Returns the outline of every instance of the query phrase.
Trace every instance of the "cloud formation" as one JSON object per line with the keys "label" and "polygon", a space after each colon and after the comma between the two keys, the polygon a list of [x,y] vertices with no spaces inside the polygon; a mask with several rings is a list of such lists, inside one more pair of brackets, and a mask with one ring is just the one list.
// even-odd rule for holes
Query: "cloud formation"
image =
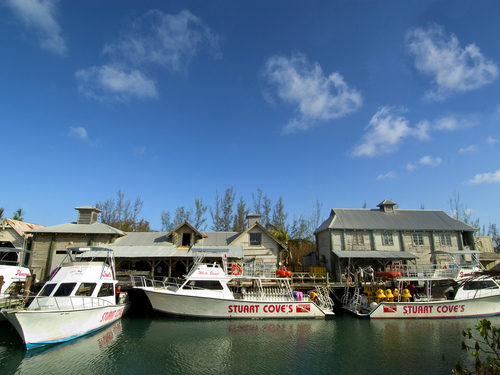
{"label": "cloud formation", "polygon": [[414,137],[421,140],[430,138],[428,137],[429,124],[426,120],[421,122],[415,127],[410,127],[409,122],[405,117],[394,115],[394,109],[386,106],[381,109],[374,115],[365,129],[366,131],[363,142],[359,145],[355,147],[352,153],[355,156],[366,156],[371,157],[383,154],[391,153],[397,151],[401,142],[408,137]]}
{"label": "cloud formation", "polygon": [[88,136],[87,131],[84,127],[71,127],[70,130],[70,136],[77,138],[83,141],[87,141],[89,140]]}
{"label": "cloud formation", "polygon": [[497,172],[492,173],[476,174],[474,178],[474,179],[468,181],[470,185],[471,184],[492,183],[496,183],[500,182],[500,170],[495,171]]}
{"label": "cloud formation", "polygon": [[16,16],[29,28],[34,29],[39,40],[40,47],[54,53],[61,55],[66,55],[67,49],[65,40],[62,36],[61,28],[56,20],[56,4],[59,0],[6,0],[6,5],[8,5]]}
{"label": "cloud formation", "polygon": [[207,49],[215,59],[221,59],[222,55],[219,45],[220,37],[209,28],[200,18],[185,10],[176,15],[166,14],[158,10],[151,10],[135,21],[130,29],[122,35],[119,42],[107,45],[103,48],[103,53],[108,54],[113,57],[125,58],[136,65],[147,63],[159,64],[175,71],[184,70],[192,58],[203,48]]}
{"label": "cloud formation", "polygon": [[433,77],[435,88],[426,93],[426,97],[432,100],[443,100],[457,92],[464,92],[477,89],[494,81],[499,75],[498,67],[496,63],[485,58],[475,44],[469,44],[463,50],[455,34],[446,35],[443,27],[433,24],[426,29],[416,28],[409,31],[407,35],[407,44],[409,51],[415,56],[415,67],[422,72]]}
{"label": "cloud formation", "polygon": [[440,163],[441,165],[442,159],[438,157],[434,158],[433,158],[430,156],[425,156],[420,159],[419,163],[425,165],[437,167]]}
{"label": "cloud formation", "polygon": [[498,142],[498,140],[496,138],[489,136],[487,140],[487,143],[491,145],[492,145]]}
{"label": "cloud formation", "polygon": [[385,174],[379,174],[376,180],[379,180],[392,179],[397,177],[397,174],[395,172],[391,171]]}
{"label": "cloud formation", "polygon": [[105,102],[117,101],[122,102],[135,98],[144,99],[159,99],[159,94],[155,81],[147,76],[145,71],[150,64],[159,65],[172,71],[184,71],[191,60],[203,48],[207,48],[216,60],[222,57],[219,46],[219,37],[197,17],[185,10],[176,15],[165,14],[157,10],[149,11],[132,23],[131,28],[122,34],[119,42],[106,45],[103,50],[104,55],[109,57],[113,62],[80,70],[75,73],[79,91],[88,97]]}
{"label": "cloud formation", "polygon": [[116,101],[122,102],[130,100],[132,98],[141,98],[139,99],[151,98],[158,99],[158,94],[155,82],[144,76],[140,71],[132,69],[125,69],[119,66],[107,65],[99,66],[95,66],[87,69],[82,69],[76,72],[75,75],[78,82],[78,90],[86,96],[92,98],[105,102]]}
{"label": "cloud formation", "polygon": [[471,145],[465,148],[460,148],[458,152],[459,153],[471,153],[477,151],[477,147],[475,145]]}
{"label": "cloud formation", "polygon": [[333,73],[326,77],[318,63],[310,63],[304,54],[296,52],[290,58],[277,55],[269,58],[265,65],[265,76],[277,89],[277,94],[280,99],[294,106],[299,113],[298,117],[290,120],[286,126],[282,129],[283,133],[290,133],[300,130],[306,130],[313,126],[317,121],[337,119],[355,111],[362,106],[363,99],[360,93],[346,84],[342,75],[337,72]]}

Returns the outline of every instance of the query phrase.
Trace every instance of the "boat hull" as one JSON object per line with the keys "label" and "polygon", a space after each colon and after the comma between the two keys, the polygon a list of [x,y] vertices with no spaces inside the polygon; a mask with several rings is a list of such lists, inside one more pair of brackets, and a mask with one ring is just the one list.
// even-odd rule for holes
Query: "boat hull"
{"label": "boat hull", "polygon": [[167,290],[156,290],[152,288],[140,288],[145,292],[149,299],[153,308],[157,311],[171,315],[204,318],[252,319],[269,318],[323,318],[327,315],[333,315],[333,313],[325,312],[313,302],[309,301],[259,301],[226,299],[183,295],[174,293]]}
{"label": "boat hull", "polygon": [[447,300],[427,302],[382,302],[368,315],[372,319],[411,319],[434,318],[460,318],[483,317],[496,315],[500,315],[500,295],[488,295],[490,296],[479,297],[463,300]]}
{"label": "boat hull", "polygon": [[16,329],[25,343],[28,349],[45,345],[68,341],[87,334],[105,327],[121,318],[128,308],[128,304],[119,305],[101,306],[102,307],[68,310],[6,310],[2,311],[6,318]]}

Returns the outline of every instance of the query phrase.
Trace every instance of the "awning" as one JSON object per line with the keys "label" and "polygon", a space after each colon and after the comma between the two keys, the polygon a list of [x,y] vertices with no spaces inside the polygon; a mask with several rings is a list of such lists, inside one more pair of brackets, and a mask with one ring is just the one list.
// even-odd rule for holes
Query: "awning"
{"label": "awning", "polygon": [[412,260],[420,258],[413,254],[407,252],[399,251],[349,251],[333,250],[333,254],[339,258],[353,258],[376,259],[395,259]]}
{"label": "awning", "polygon": [[428,254],[444,255],[442,254],[449,255],[457,255],[455,254],[462,255],[481,254],[482,254],[482,252],[477,250],[455,250],[453,251],[435,251],[434,253],[430,253]]}

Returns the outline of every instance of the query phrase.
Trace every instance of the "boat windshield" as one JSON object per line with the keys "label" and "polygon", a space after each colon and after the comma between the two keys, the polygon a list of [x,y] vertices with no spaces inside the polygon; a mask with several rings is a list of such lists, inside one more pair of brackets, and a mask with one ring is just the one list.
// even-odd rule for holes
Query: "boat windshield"
{"label": "boat windshield", "polygon": [[81,283],[78,289],[75,294],[77,296],[91,296],[97,284],[95,283]]}
{"label": "boat windshield", "polygon": [[494,281],[490,280],[483,280],[479,281],[472,281],[465,283],[463,290],[471,290],[492,289],[498,289],[499,287]]}
{"label": "boat windshield", "polygon": [[191,280],[183,286],[183,289],[200,289],[219,290],[223,290],[223,288],[219,280]]}
{"label": "boat windshield", "polygon": [[72,283],[61,283],[57,290],[56,291],[53,296],[55,297],[66,296],[70,296],[76,285],[76,283],[74,282]]}
{"label": "boat windshield", "polygon": [[113,285],[112,283],[103,283],[98,293],[97,297],[101,297],[114,296]]}
{"label": "boat windshield", "polygon": [[45,284],[45,286],[44,286],[39,294],[39,296],[50,296],[52,292],[57,284],[56,283],[53,283],[49,284]]}

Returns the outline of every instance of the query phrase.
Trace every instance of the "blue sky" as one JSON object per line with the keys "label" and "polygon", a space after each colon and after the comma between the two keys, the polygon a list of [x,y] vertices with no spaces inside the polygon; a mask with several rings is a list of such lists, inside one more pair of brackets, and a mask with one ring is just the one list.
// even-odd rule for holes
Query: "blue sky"
{"label": "blue sky", "polygon": [[450,214],[449,200],[457,191],[474,219],[479,218],[482,224],[498,221],[500,174],[499,154],[500,126],[500,4],[496,1],[257,1],[93,1],[3,0],[0,4],[0,124],[3,153],[3,182],[0,188],[0,205],[8,216],[18,208],[25,210],[25,221],[50,226],[76,220],[74,207],[93,204],[115,196],[119,189],[132,201],[139,195],[145,204],[140,215],[159,231],[161,212],[194,205],[195,197],[212,206],[216,194],[233,185],[236,196],[250,204],[259,187],[275,203],[281,195],[289,217],[312,214],[314,201],[320,201],[324,219],[332,208],[373,208],[386,198],[406,209],[440,209]]}

